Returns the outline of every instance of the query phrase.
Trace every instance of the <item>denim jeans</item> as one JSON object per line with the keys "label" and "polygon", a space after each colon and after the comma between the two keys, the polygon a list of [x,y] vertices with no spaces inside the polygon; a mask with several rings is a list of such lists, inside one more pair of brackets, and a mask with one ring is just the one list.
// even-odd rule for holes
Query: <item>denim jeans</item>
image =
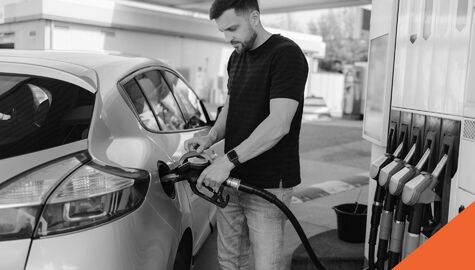
{"label": "denim jeans", "polygon": [[[249,264],[250,252],[252,251],[254,256],[255,270],[280,270],[284,268],[285,264],[283,253],[284,226],[287,219],[278,207],[255,195],[245,193],[228,188],[225,188],[224,194],[231,196],[227,207],[218,209],[217,218],[218,237],[217,241],[218,255],[218,262],[221,270],[226,270],[249,269]],[[265,189],[274,194],[278,199],[282,201],[288,206],[290,202],[292,194],[292,188]]]}

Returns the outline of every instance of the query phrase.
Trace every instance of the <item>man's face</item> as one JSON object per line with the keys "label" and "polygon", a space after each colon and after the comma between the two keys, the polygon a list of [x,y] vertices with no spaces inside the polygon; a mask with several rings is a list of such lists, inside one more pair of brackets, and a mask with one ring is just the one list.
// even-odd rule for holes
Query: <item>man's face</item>
{"label": "man's face", "polygon": [[224,12],[220,17],[216,19],[219,31],[223,32],[225,36],[225,40],[231,44],[235,48],[236,52],[241,53],[246,51],[252,48],[257,35],[256,31],[252,26],[250,16],[248,13],[238,14],[237,15],[234,9],[229,9]]}

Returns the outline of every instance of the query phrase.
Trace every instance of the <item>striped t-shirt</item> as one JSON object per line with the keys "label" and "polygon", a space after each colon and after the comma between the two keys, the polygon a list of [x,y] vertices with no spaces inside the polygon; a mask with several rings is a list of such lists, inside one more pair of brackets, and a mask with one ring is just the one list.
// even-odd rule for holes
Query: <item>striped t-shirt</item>
{"label": "striped t-shirt", "polygon": [[233,52],[228,63],[228,71],[229,109],[226,124],[225,147],[226,152],[232,149],[248,138],[255,129],[269,114],[270,100],[274,98],[288,98],[298,101],[299,105],[291,124],[290,131],[271,149],[233,169],[230,176],[261,188],[278,188],[281,180],[283,187],[292,187],[300,184],[299,143],[299,137],[303,106],[304,91],[308,73],[308,65],[305,57],[298,45],[291,40],[280,35],[273,35],[256,49],[240,53]]}

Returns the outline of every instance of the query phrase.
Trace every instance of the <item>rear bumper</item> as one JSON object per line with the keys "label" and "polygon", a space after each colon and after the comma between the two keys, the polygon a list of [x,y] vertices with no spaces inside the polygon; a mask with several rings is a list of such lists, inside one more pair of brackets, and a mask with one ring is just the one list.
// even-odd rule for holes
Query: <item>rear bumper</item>
{"label": "rear bumper", "polygon": [[33,240],[27,264],[25,270],[65,269],[72,270],[96,270],[165,269],[171,269],[178,242],[177,232],[153,211],[149,204],[144,204],[139,210],[125,217],[102,226],[91,229],[63,235]]}

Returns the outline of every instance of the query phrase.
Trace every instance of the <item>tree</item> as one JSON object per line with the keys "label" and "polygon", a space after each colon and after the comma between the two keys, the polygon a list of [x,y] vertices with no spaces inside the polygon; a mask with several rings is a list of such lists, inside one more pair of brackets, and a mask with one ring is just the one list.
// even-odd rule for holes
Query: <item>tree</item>
{"label": "tree", "polygon": [[326,59],[331,60],[340,60],[344,63],[351,64],[357,61],[367,61],[368,41],[369,40],[358,37],[354,37],[355,30],[355,24],[359,8],[343,8],[339,9],[332,9],[313,20],[308,23],[308,31],[312,34],[320,35],[326,44]]}
{"label": "tree", "polygon": [[297,32],[304,32],[302,33],[308,32],[305,23],[299,20],[298,14],[294,12],[295,13],[285,13],[265,15],[261,17],[265,26],[280,29]]}

